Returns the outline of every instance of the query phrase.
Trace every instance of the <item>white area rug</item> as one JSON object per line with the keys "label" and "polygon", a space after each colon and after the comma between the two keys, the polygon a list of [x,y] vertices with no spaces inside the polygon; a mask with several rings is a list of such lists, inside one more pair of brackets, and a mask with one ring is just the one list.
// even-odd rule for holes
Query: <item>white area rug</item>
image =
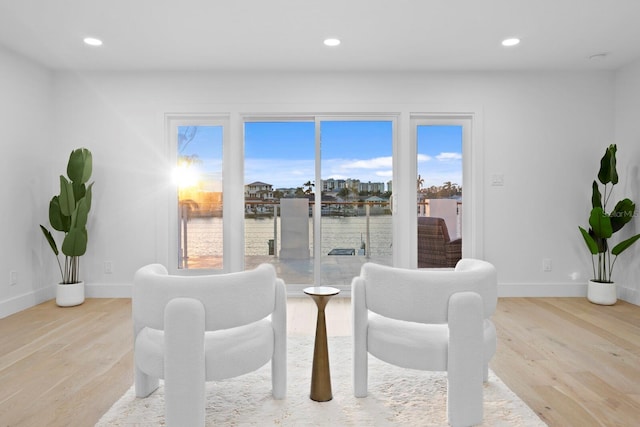
{"label": "white area rug", "polygon": [[[401,369],[369,356],[369,395],[365,398],[354,398],[352,389],[351,337],[329,337],[329,347],[333,400],[321,403],[309,400],[311,369],[313,354],[313,337],[290,337],[288,341],[288,376],[287,399],[275,401],[271,395],[270,364],[253,373],[224,381],[207,383],[207,425],[246,426],[447,426],[446,407],[446,374]],[[489,382],[484,386],[484,426],[546,426],[535,413],[510,390],[494,373],[490,372]],[[146,399],[136,398],[132,386],[100,420],[96,426],[164,426],[164,395],[162,386]]]}

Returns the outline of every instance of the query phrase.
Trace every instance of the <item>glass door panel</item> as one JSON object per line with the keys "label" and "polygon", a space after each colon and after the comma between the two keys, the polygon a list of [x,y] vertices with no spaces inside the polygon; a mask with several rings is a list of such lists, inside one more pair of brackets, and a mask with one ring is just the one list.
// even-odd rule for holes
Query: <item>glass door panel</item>
{"label": "glass door panel", "polygon": [[247,121],[244,125],[245,174],[244,179],[245,269],[250,269],[265,261],[276,266],[277,274],[288,284],[312,284],[314,279],[313,252],[313,219],[315,161],[315,123],[311,121]]}
{"label": "glass door panel", "polygon": [[417,129],[417,203],[418,229],[417,267],[422,268],[441,268],[454,267],[462,255],[462,199],[463,165],[462,158],[464,125],[418,124]]}
{"label": "glass door panel", "polygon": [[174,176],[178,189],[178,265],[178,269],[223,269],[223,228],[222,167],[223,125],[196,125],[194,126],[177,126],[173,129],[177,132],[177,165]]}
{"label": "glass door panel", "polygon": [[369,261],[392,265],[392,219],[390,203],[393,173],[392,157],[393,147],[393,121],[339,120],[320,120],[321,187],[315,189],[321,191],[321,236],[320,255],[317,261],[321,261],[320,284],[347,289],[353,277],[358,275],[362,264]]}

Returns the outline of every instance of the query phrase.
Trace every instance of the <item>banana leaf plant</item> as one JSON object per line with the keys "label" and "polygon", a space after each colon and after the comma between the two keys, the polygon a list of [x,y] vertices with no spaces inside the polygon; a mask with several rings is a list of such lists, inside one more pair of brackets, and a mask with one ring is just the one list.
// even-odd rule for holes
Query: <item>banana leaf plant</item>
{"label": "banana leaf plant", "polygon": [[[49,221],[52,228],[64,234],[60,251],[51,232],[45,226],[39,225],[42,231],[56,257],[62,278],[61,284],[73,284],[81,281],[79,276],[80,268],[80,256],[85,255],[88,239],[88,235],[86,226],[91,204],[93,183],[87,184],[92,174],[92,154],[87,148],[80,148],[71,152],[67,167],[67,177],[60,175],[60,194],[53,196],[49,204]],[[60,261],[60,252],[64,255],[64,266]]]}
{"label": "banana leaf plant", "polygon": [[589,230],[579,227],[587,247],[592,255],[593,281],[604,283],[612,283],[612,272],[618,256],[636,242],[640,238],[640,234],[628,238],[611,247],[609,239],[636,216],[635,203],[626,198],[616,203],[612,211],[607,212],[607,206],[614,187],[618,182],[618,176],[616,166],[616,156],[617,148],[616,144],[610,144],[601,160],[599,172],[597,176],[599,182],[604,186],[601,193],[599,183],[594,179],[592,186],[592,207],[589,218]]}

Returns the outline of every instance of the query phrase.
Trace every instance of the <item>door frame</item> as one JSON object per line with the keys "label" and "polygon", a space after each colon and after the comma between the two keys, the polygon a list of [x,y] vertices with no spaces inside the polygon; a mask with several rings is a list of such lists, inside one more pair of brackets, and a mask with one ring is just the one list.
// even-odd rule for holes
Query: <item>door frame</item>
{"label": "door frame", "polygon": [[[412,113],[410,117],[411,136],[410,141],[410,150],[413,154],[412,170],[413,176],[417,176],[417,126],[426,125],[462,126],[463,131],[462,140],[463,174],[462,184],[463,192],[462,243],[462,258],[483,258],[482,241],[483,222],[481,205],[483,184],[482,166],[483,162],[481,157],[482,153],[481,138],[475,138],[477,132],[475,119],[473,113],[446,114],[438,113]],[[411,229],[410,244],[414,250],[409,263],[410,268],[417,268],[417,210],[412,208],[410,221],[412,225]]]}

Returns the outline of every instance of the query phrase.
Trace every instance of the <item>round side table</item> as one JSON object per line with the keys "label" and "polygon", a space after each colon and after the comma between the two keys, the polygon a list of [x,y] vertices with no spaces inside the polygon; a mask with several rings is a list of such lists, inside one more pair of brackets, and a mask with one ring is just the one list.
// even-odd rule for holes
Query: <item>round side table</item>
{"label": "round side table", "polygon": [[317,317],[311,382],[310,397],[313,401],[323,402],[331,400],[332,396],[328,350],[325,317],[325,307],[331,297],[338,294],[340,290],[336,288],[323,286],[317,287],[309,287],[304,289],[304,293],[311,296],[317,305]]}

